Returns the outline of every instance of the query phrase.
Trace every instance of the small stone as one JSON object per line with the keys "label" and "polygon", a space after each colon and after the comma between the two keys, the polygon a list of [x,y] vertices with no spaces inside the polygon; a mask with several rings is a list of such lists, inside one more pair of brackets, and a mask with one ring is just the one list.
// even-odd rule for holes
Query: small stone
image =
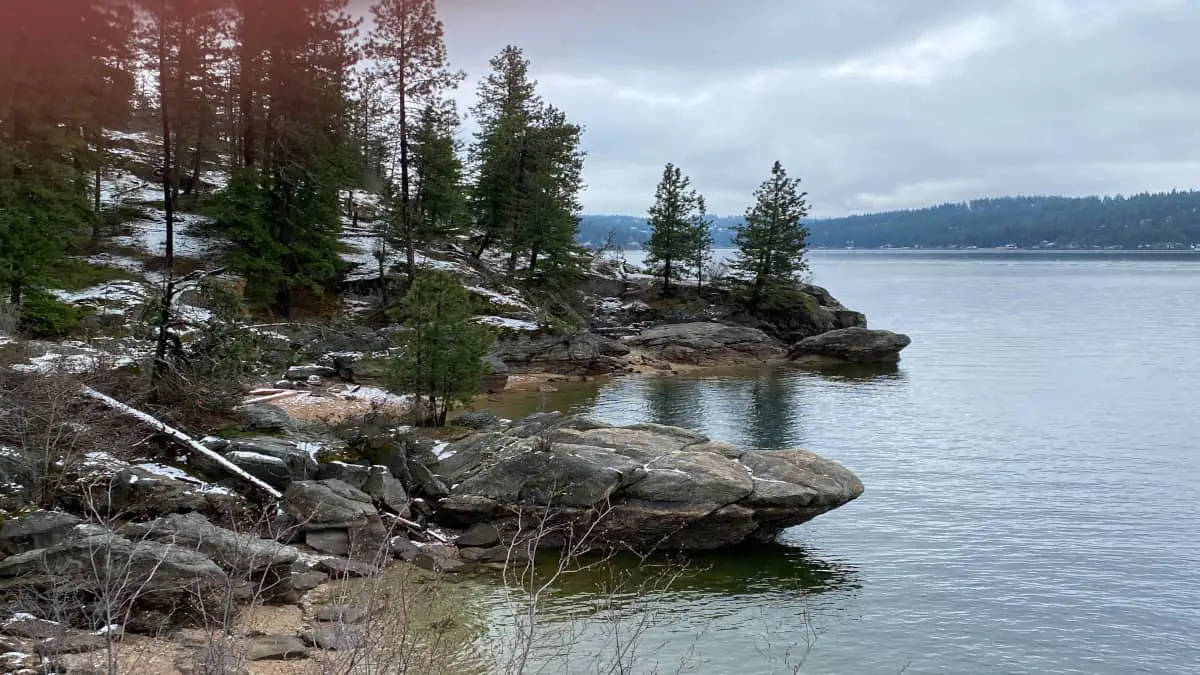
{"label": "small stone", "polygon": [[360,607],[348,606],[331,606],[322,606],[314,611],[314,617],[316,621],[327,623],[358,624],[365,620],[369,615],[369,610]]}
{"label": "small stone", "polygon": [[301,640],[294,636],[282,635],[269,635],[250,639],[246,649],[246,657],[248,661],[277,660],[295,660],[304,659],[309,656],[309,649]]}
{"label": "small stone", "polygon": [[317,567],[326,572],[333,578],[360,577],[370,577],[378,573],[378,568],[369,564],[357,561],[340,558],[324,558],[317,563]]}
{"label": "small stone", "polygon": [[291,578],[293,589],[300,592],[304,592],[316,588],[330,580],[329,575],[322,572],[314,571],[310,571],[298,574],[294,574]]}
{"label": "small stone", "polygon": [[342,556],[348,555],[350,548],[349,535],[346,529],[327,529],[305,532],[305,543],[312,548],[329,555]]}
{"label": "small stone", "polygon": [[421,548],[413,542],[405,537],[401,536],[391,538],[390,548],[394,556],[409,562],[412,562],[421,550]]}
{"label": "small stone", "polygon": [[445,557],[423,550],[416,555],[412,562],[418,566],[429,571],[437,573],[452,573],[463,571],[467,564],[459,560]]}
{"label": "small stone", "polygon": [[40,641],[36,646],[36,652],[42,656],[50,656],[54,655],[87,653],[103,649],[108,645],[105,637],[98,635],[83,633],[72,633],[57,637],[53,637]]}
{"label": "small stone", "polygon": [[455,544],[460,547],[476,547],[485,548],[494,546],[500,543],[500,535],[494,526],[488,523],[476,523],[454,541]]}
{"label": "small stone", "polygon": [[322,649],[334,651],[354,649],[361,645],[364,640],[363,632],[358,629],[339,624],[305,631],[300,635],[304,642]]}

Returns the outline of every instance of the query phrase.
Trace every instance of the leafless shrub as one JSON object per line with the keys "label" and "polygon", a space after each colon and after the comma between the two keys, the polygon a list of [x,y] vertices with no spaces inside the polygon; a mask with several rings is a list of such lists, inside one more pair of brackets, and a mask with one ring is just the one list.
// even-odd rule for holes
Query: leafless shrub
{"label": "leafless shrub", "polygon": [[4,447],[23,465],[29,485],[31,503],[49,508],[55,506],[64,495],[66,483],[89,453],[103,452],[119,458],[131,456],[148,438],[112,412],[102,409],[79,397],[80,375],[61,371],[26,373],[0,368],[0,447]]}

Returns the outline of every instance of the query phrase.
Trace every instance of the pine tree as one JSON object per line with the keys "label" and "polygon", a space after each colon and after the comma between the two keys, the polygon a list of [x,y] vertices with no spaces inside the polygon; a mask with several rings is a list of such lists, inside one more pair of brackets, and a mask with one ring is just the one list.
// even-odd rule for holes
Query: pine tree
{"label": "pine tree", "polygon": [[651,231],[646,262],[662,277],[662,292],[664,296],[671,295],[673,283],[684,278],[690,270],[701,265],[702,249],[706,246],[700,231],[707,232],[707,223],[704,219],[704,200],[690,185],[690,179],[675,165],[668,163],[665,167],[659,184],[656,190],[656,200],[649,210],[649,223]]}
{"label": "pine tree", "polygon": [[7,291],[9,301],[19,305],[28,289],[52,281],[46,276],[51,267],[65,256],[72,233],[91,217],[88,201],[89,152],[85,132],[98,101],[95,75],[99,58],[96,22],[86,20],[86,7],[81,3],[64,12],[54,3],[7,3],[0,3],[0,77],[0,287]]}
{"label": "pine tree", "polygon": [[486,366],[483,359],[495,338],[492,329],[473,320],[469,293],[452,274],[439,269],[418,278],[403,300],[399,314],[407,331],[400,336],[401,355],[396,361],[388,379],[392,388],[415,394],[418,410],[427,411],[433,424],[443,426],[450,408],[455,403],[471,401],[479,393]]}
{"label": "pine tree", "polygon": [[712,220],[706,213],[706,205],[704,199],[700,196],[696,210],[690,220],[689,254],[688,261],[695,270],[698,292],[702,290],[706,271],[712,261],[712,248],[713,244],[712,227]]}
{"label": "pine tree", "polygon": [[490,62],[494,71],[479,84],[478,101],[473,109],[480,128],[470,152],[476,179],[471,198],[473,220],[482,232],[476,258],[494,244],[508,254],[507,271],[514,275],[522,258],[528,260],[530,277],[545,281],[573,273],[580,266],[573,241],[577,232],[584,154],[581,148],[582,127],[569,122],[562,111],[544,102],[536,93],[536,82],[528,77],[528,62],[519,48],[509,46]]}
{"label": "pine tree", "polygon": [[[526,207],[523,224],[511,248],[519,256],[528,255],[530,275],[543,279],[573,272],[578,265],[574,252],[576,235],[578,231],[578,214],[582,207],[579,197],[583,187],[582,176],[584,154],[581,148],[582,127],[568,122],[564,113],[553,106],[546,106],[539,114],[530,132],[531,145],[528,158],[529,174],[525,182],[525,193],[520,196]],[[539,274],[538,262],[541,258],[550,261]]]}
{"label": "pine tree", "polygon": [[357,23],[346,14],[346,0],[297,0],[276,13],[265,0],[237,0],[238,19],[239,99],[244,171],[238,172],[220,200],[209,208],[237,249],[234,268],[247,276],[249,293],[286,317],[296,306],[298,291],[320,293],[334,282],[343,265],[339,256],[340,190],[354,172],[346,125],[348,73],[358,56],[350,43]]}
{"label": "pine tree", "polygon": [[780,162],[775,161],[770,178],[762,183],[755,193],[755,204],[747,210],[744,224],[737,227],[734,242],[738,250],[731,267],[745,275],[752,286],[751,302],[759,302],[770,290],[793,283],[797,274],[807,269],[805,256],[808,231],[801,222],[808,214],[807,193],[799,191],[800,179],[789,178]]}
{"label": "pine tree", "polygon": [[460,144],[455,135],[460,120],[451,101],[427,103],[417,116],[409,148],[415,189],[412,196],[413,222],[411,228],[417,245],[427,245],[435,240],[449,238],[458,232],[465,224],[466,207],[463,180],[463,163],[459,155]]}
{"label": "pine tree", "polygon": [[[474,256],[478,258],[496,242],[510,249],[522,220],[524,205],[521,199],[529,172],[527,168],[532,141],[530,137],[533,121],[543,105],[536,91],[536,82],[530,79],[528,72],[529,62],[518,47],[509,45],[489,62],[493,71],[480,81],[477,90],[477,101],[471,111],[479,127],[470,154],[476,180],[470,198],[473,220],[480,231],[480,241]],[[510,268],[515,268],[516,258],[510,253]]]}
{"label": "pine tree", "polygon": [[370,8],[376,24],[367,50],[379,65],[385,80],[395,91],[396,134],[399,141],[400,226],[406,254],[407,272],[410,283],[415,279],[416,223],[417,217],[413,208],[411,141],[414,127],[410,118],[417,107],[429,103],[447,90],[455,87],[465,77],[465,73],[450,70],[446,55],[443,24],[437,17],[435,0],[381,0]]}

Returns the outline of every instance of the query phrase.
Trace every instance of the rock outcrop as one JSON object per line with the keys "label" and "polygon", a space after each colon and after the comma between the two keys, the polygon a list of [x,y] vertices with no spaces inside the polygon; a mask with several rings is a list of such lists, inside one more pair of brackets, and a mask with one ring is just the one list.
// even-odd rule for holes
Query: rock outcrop
{"label": "rock outcrop", "polygon": [[822,287],[809,284],[799,284],[795,288],[777,291],[752,310],[736,310],[730,319],[740,323],[756,327],[789,344],[794,343],[806,338],[831,331],[849,328],[867,328],[866,316],[844,306]]}
{"label": "rock outcrop", "polygon": [[777,341],[762,331],[754,328],[711,322],[693,322],[653,326],[623,341],[630,346],[641,348],[652,357],[673,363],[702,366],[714,366],[761,362],[782,358],[787,352]]}
{"label": "rock outcrop", "polygon": [[871,330],[863,328],[848,328],[828,332],[802,340],[790,347],[788,355],[793,361],[805,365],[822,365],[844,363],[866,364],[877,363],[894,363],[900,360],[900,352],[911,343],[911,339],[906,335],[883,330]]}
{"label": "rock outcrop", "polygon": [[515,535],[517,512],[551,509],[562,522],[590,527],[594,546],[626,546],[638,549],[709,549],[735,545],[749,538],[769,539],[787,527],[797,525],[859,497],[864,486],[852,472],[837,463],[802,450],[744,452],[686,429],[649,424],[615,428],[591,419],[550,414],[531,417],[507,431],[477,434],[451,445],[439,471],[453,488],[437,507],[439,520],[461,526],[492,522],[507,538]]}
{"label": "rock outcrop", "polygon": [[622,357],[629,353],[629,348],[619,342],[584,331],[565,335],[553,333],[526,333],[497,341],[492,353],[515,372],[536,372],[572,375],[600,375],[621,371],[627,366]]}

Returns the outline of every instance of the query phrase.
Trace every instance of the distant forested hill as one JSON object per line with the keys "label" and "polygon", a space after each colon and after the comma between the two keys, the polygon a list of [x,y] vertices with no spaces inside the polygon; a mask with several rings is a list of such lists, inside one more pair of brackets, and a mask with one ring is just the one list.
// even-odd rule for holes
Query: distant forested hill
{"label": "distant forested hill", "polygon": [[[1069,198],[1048,196],[989,198],[924,208],[809,221],[811,247],[892,247],[952,248],[1017,246],[1023,248],[1187,248],[1200,242],[1200,190],[1112,197]],[[626,216],[583,216],[581,240],[602,242],[610,229],[617,232],[616,243],[626,246],[643,244],[650,235],[644,218]],[[716,223],[715,246],[729,246],[733,228],[741,218],[719,218]]]}

